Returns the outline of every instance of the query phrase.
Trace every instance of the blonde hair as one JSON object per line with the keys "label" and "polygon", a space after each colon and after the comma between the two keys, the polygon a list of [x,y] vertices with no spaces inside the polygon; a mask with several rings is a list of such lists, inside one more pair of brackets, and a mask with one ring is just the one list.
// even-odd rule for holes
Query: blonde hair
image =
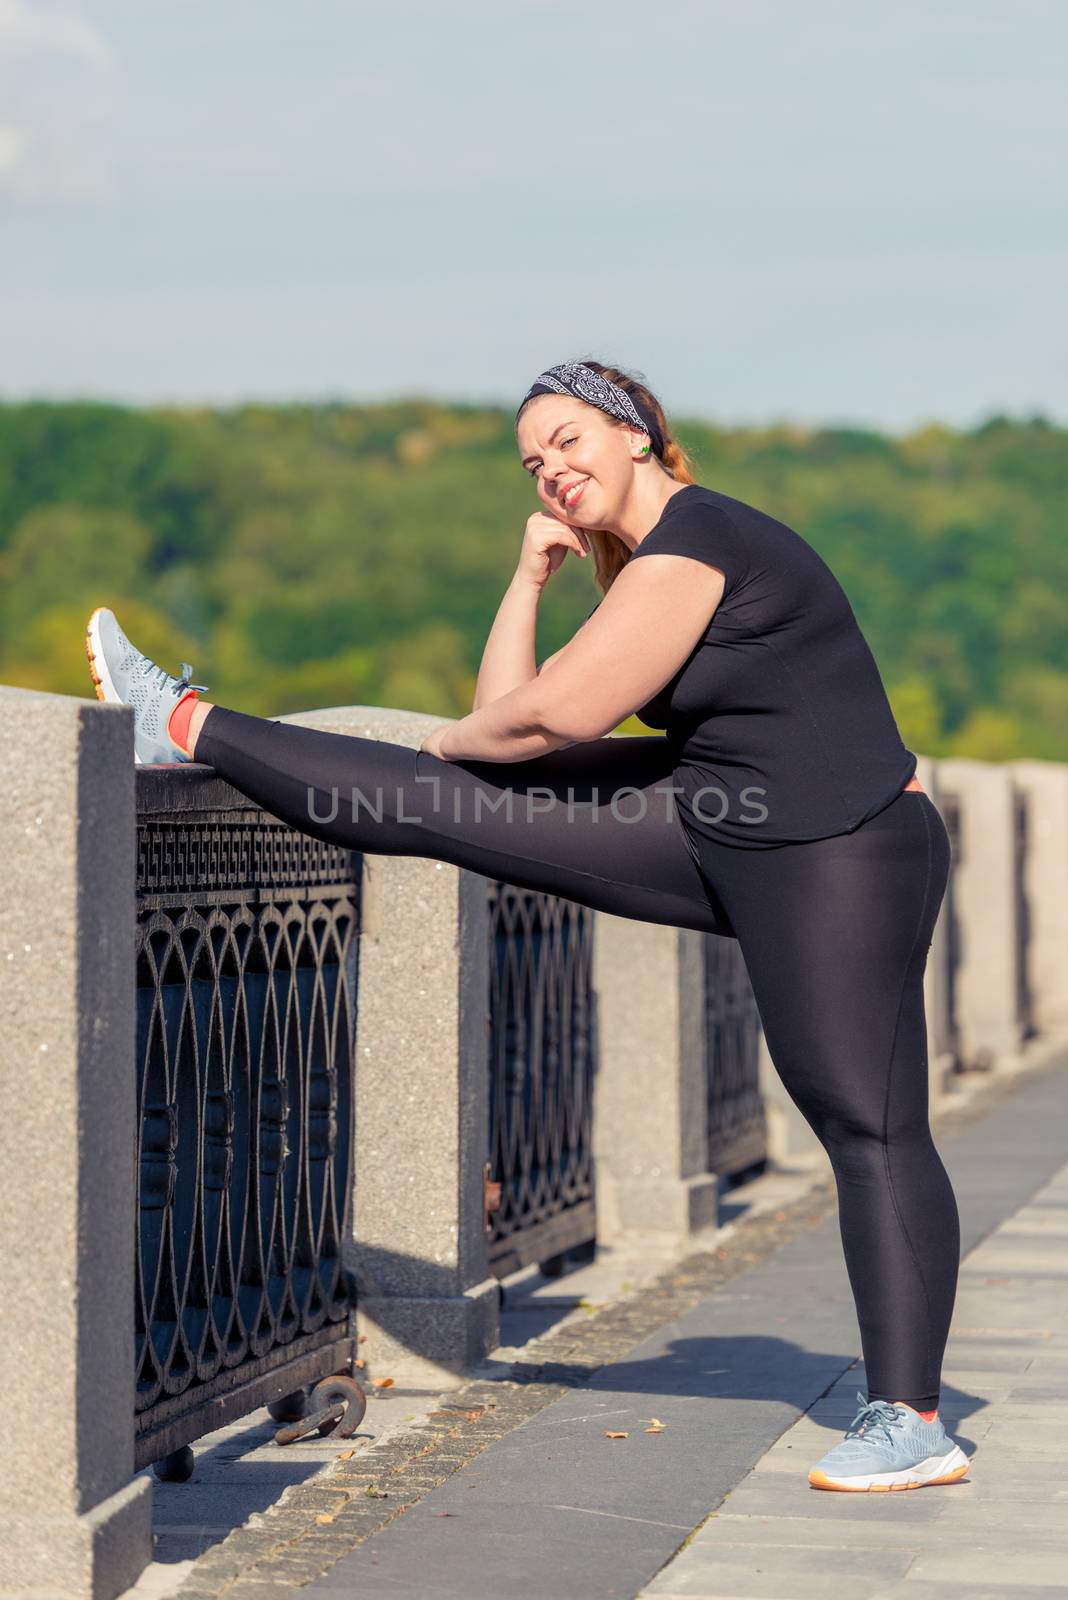
{"label": "blonde hair", "polygon": [[[582,364],[614,383],[632,396],[636,397],[655,418],[664,441],[663,456],[656,457],[670,477],[681,483],[693,483],[695,479],[692,462],[682,445],[672,437],[660,402],[638,378],[618,368],[595,360],[583,358]],[[584,529],[589,539],[594,562],[594,579],[603,597],[630,558],[630,550],[613,532],[599,529]],[[620,421],[617,425],[624,428],[628,425]]]}

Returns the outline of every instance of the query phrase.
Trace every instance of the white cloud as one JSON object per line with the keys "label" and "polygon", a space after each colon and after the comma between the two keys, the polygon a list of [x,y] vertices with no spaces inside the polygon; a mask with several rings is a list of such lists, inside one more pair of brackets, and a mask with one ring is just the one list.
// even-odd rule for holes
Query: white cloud
{"label": "white cloud", "polygon": [[4,187],[18,171],[25,158],[27,139],[25,130],[0,124],[0,188]]}
{"label": "white cloud", "polygon": [[35,56],[52,55],[72,56],[100,64],[110,63],[113,54],[100,32],[75,12],[42,4],[37,0],[32,9],[24,0],[0,0],[0,64],[22,62]]}
{"label": "white cloud", "polygon": [[97,197],[105,186],[100,135],[103,90],[111,74],[114,55],[103,34],[75,10],[22,0],[0,0],[0,101],[4,112],[0,128],[0,196],[9,201],[85,201]]}

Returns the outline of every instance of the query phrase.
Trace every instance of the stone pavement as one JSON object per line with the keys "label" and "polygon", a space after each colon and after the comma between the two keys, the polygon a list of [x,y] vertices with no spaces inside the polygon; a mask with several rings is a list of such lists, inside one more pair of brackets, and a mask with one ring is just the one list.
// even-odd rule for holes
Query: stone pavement
{"label": "stone pavement", "polygon": [[[648,1328],[698,1301],[702,1294],[764,1256],[826,1213],[832,1202],[829,1187],[818,1189],[829,1168],[822,1154],[748,1182],[723,1199],[714,1255],[703,1258],[700,1272],[679,1270],[674,1290],[669,1290],[660,1241],[634,1237],[557,1280],[547,1280],[535,1269],[511,1275],[501,1316],[501,1345],[480,1372],[486,1381],[462,1384],[445,1395],[396,1386],[380,1391],[365,1383],[371,1403],[353,1441],[310,1438],[280,1450],[265,1408],[197,1441],[194,1478],[183,1484],[154,1484],[155,1560],[125,1600],[165,1600],[174,1595],[224,1594],[231,1583],[269,1572],[277,1579],[298,1555],[305,1582],[330,1552],[325,1520],[348,1498],[338,1532],[345,1551],[395,1515],[463,1462],[631,1347]],[[428,1439],[434,1442],[433,1465],[427,1455]],[[643,1291],[657,1279],[651,1301]]]}
{"label": "stone pavement", "polygon": [[855,1390],[863,1385],[863,1368],[850,1370],[769,1450],[641,1595],[651,1600],[726,1600],[731,1597],[832,1600],[838,1593],[852,1600],[949,1600],[963,1592],[972,1600],[1016,1595],[1025,1600],[1068,1594],[1068,1170],[1068,1165],[970,1254],[963,1264],[952,1337],[947,1352],[943,1413],[948,1428],[974,1463],[969,1477],[954,1484],[909,1493],[856,1495],[812,1491],[801,1469],[835,1442],[855,1411]]}
{"label": "stone pavement", "polygon": [[[485,1600],[634,1600],[634,1596],[777,1596],[799,1600],[840,1578],[850,1600],[901,1592],[915,1600],[967,1590],[971,1596],[1053,1593],[1068,1550],[1054,1547],[1054,1515],[1068,1497],[1068,1473],[1055,1455],[1068,1408],[1064,1273],[1068,1228],[1063,1164],[1067,1071],[1062,1065],[992,1086],[979,1105],[938,1119],[936,1136],[961,1203],[964,1260],[942,1407],[966,1451],[985,1444],[989,1471],[959,1485],[893,1496],[845,1496],[809,1490],[806,1467],[845,1426],[864,1375],[829,1183],[753,1218],[599,1311],[588,1305],[444,1398],[393,1394],[368,1416],[377,1439],[344,1453],[325,1441],[278,1462],[262,1440],[244,1458],[265,1473],[309,1474],[268,1511],[279,1485],[246,1478],[259,1515],[180,1569],[181,1537],[195,1555],[194,1483],[157,1488],[157,1505],[173,1517],[169,1557],[183,1600],[284,1600],[298,1590],[322,1600],[365,1594]],[[158,1586],[162,1562],[129,1593],[129,1600],[176,1591]]]}

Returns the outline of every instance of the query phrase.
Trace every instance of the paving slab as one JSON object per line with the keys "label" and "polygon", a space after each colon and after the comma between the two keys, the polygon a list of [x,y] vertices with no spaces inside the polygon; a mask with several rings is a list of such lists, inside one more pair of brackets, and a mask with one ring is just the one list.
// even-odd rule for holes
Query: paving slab
{"label": "paving slab", "polygon": [[[852,1572],[828,1559],[826,1599],[869,1594],[879,1600],[916,1600],[921,1591],[953,1600],[962,1592],[1025,1600],[1044,1590],[1064,1594],[1068,1560],[1068,1462],[1063,1442],[1068,1410],[1068,1391],[1062,1389],[1049,1407],[1011,1399],[1012,1391],[968,1399],[967,1372],[949,1360],[945,1369],[946,1389],[942,1409],[949,1429],[971,1459],[970,1477],[955,1484],[895,1495],[823,1494],[810,1490],[795,1467],[818,1440],[820,1414],[830,1420],[847,1378],[839,1379],[826,1399],[778,1439],[753,1471],[737,1485],[642,1594],[649,1600],[718,1600],[773,1593],[784,1563],[794,1560],[798,1596],[805,1595],[815,1552],[868,1554],[857,1590]],[[1038,1298],[1030,1293],[1027,1276],[1014,1268],[1009,1284],[992,1285],[987,1293],[1003,1296],[1001,1323],[1026,1322],[1029,1331],[1020,1338],[1034,1352],[1068,1325],[1068,1304],[1063,1296],[1047,1301],[1050,1322],[1033,1328]],[[1015,1215],[1033,1223],[1050,1206],[1068,1203],[1068,1170],[1066,1166]],[[977,1246],[970,1257],[971,1270],[982,1273],[1005,1255],[998,1231]],[[898,1570],[884,1565],[889,1551]]]}
{"label": "paving slab", "polygon": [[904,1581],[878,1590],[872,1600],[1014,1600],[1064,1600],[1065,1592],[1064,1584],[1059,1582],[1052,1586],[1028,1584],[1024,1590],[1018,1587],[1007,1591],[1002,1584],[971,1579],[965,1589],[954,1579],[942,1582],[917,1579],[909,1575]]}

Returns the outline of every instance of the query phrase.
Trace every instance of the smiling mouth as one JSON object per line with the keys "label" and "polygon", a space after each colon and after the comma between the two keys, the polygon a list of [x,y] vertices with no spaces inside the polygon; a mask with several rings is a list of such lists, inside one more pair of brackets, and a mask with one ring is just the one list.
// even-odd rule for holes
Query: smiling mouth
{"label": "smiling mouth", "polygon": [[572,508],[581,498],[585,488],[589,481],[589,478],[583,480],[577,485],[570,489],[565,495],[561,496],[561,504],[567,509]]}

